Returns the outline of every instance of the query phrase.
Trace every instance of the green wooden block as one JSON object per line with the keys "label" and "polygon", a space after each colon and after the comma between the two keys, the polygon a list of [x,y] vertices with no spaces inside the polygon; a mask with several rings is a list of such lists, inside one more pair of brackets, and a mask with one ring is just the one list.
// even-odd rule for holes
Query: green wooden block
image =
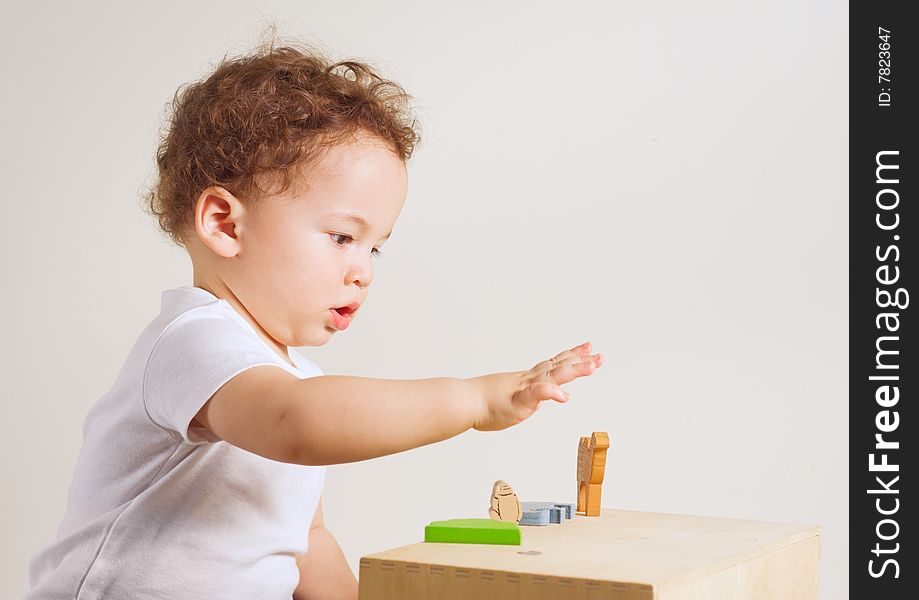
{"label": "green wooden block", "polygon": [[467,543],[517,545],[521,545],[521,530],[515,522],[507,522],[490,519],[452,519],[444,521],[434,521],[425,527],[425,542]]}

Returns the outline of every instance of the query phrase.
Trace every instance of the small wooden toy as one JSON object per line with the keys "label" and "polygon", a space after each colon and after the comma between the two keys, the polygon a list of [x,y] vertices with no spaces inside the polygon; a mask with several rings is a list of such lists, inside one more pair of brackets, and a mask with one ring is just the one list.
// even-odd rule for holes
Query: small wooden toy
{"label": "small wooden toy", "polygon": [[[532,511],[537,511],[545,509],[549,511],[549,522],[559,524],[573,517],[576,508],[574,504],[545,502],[522,502],[521,504],[524,515]],[[520,524],[531,524],[525,522],[521,519]]]}
{"label": "small wooden toy", "polygon": [[583,513],[587,516],[599,516],[603,480],[604,478],[607,450],[609,446],[609,438],[607,432],[594,432],[590,437],[581,437],[579,441],[577,469],[578,491],[577,512]]}
{"label": "small wooden toy", "polygon": [[551,517],[549,508],[540,508],[528,509],[524,508],[522,517],[519,522],[519,526],[545,526],[549,525]]}
{"label": "small wooden toy", "polygon": [[503,480],[498,480],[494,483],[490,502],[489,515],[491,519],[498,521],[502,521],[518,523],[523,512],[520,503],[518,496],[507,482]]}
{"label": "small wooden toy", "polygon": [[444,521],[434,521],[425,527],[425,542],[492,544],[521,545],[521,531],[516,523],[489,519],[452,519]]}
{"label": "small wooden toy", "polygon": [[560,508],[564,509],[565,518],[569,520],[573,518],[576,512],[576,504],[570,503],[554,503],[554,505]]}

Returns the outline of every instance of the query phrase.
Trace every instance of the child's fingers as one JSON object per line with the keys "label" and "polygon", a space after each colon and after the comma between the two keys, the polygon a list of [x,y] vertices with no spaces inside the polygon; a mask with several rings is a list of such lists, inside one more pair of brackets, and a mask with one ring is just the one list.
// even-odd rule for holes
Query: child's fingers
{"label": "child's fingers", "polygon": [[602,362],[602,357],[599,353],[589,357],[585,360],[578,362],[572,364],[573,367],[579,367],[584,366],[589,367],[593,369],[598,368]]}
{"label": "child's fingers", "polygon": [[561,403],[566,403],[569,399],[569,394],[565,391],[559,386],[554,386],[551,391],[550,398],[557,401]]}
{"label": "child's fingers", "polygon": [[588,341],[563,352],[556,356],[556,360],[560,362],[571,357],[584,356],[588,354],[592,349],[592,343]]}
{"label": "child's fingers", "polygon": [[569,396],[559,385],[545,382],[531,384],[530,389],[531,396],[536,399],[537,403],[544,400],[555,400],[561,403],[568,402]]}
{"label": "child's fingers", "polygon": [[578,377],[589,375],[602,364],[602,355],[598,353],[587,357],[579,357],[573,358],[561,365],[547,372],[549,378],[559,384],[566,383]]}
{"label": "child's fingers", "polygon": [[564,352],[566,353],[572,353],[583,354],[589,352],[592,348],[592,342],[587,341]]}
{"label": "child's fingers", "polygon": [[570,368],[576,376],[581,376],[592,373],[598,366],[595,360],[589,360],[571,364]]}
{"label": "child's fingers", "polygon": [[550,369],[554,369],[566,361],[573,358],[578,359],[582,359],[589,354],[591,347],[591,342],[589,341],[560,353],[551,359],[542,362],[536,367],[538,368],[542,366],[548,367]]}
{"label": "child's fingers", "polygon": [[575,367],[584,364],[592,365],[598,367],[602,362],[602,357],[600,353],[592,355],[580,356],[574,356],[570,357],[565,361],[557,366],[556,368],[569,367]]}

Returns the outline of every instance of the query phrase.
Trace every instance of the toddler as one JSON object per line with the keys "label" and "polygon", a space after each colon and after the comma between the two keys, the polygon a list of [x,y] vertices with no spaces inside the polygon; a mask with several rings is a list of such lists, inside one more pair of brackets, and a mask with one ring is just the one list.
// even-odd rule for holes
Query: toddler
{"label": "toddler", "polygon": [[293,43],[223,60],[208,77],[180,89],[173,100],[168,130],[157,151],[158,178],[146,199],[162,230],[188,253],[193,264],[193,285],[163,291],[160,312],[140,334],[111,389],[86,414],[82,444],[68,496],[67,509],[54,540],[30,558],[28,600],[160,599],[164,600],[357,599],[357,582],[331,532],[324,527],[321,501],[326,465],[371,459],[444,440],[472,428],[483,431],[504,429],[527,419],[544,400],[568,401],[561,384],[592,373],[603,361],[586,342],[527,369],[465,379],[444,377],[410,381],[327,375],[289,347],[322,345],[352,324],[366,300],[374,275],[373,260],[392,232],[407,194],[407,161],[420,137],[406,115],[409,96],[399,85],[381,78],[370,65],[355,61],[332,62],[315,49]]}

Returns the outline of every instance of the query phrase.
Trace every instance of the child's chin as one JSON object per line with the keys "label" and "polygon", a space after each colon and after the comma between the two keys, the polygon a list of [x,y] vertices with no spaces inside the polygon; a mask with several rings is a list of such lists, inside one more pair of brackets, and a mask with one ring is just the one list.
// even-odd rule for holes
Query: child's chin
{"label": "child's chin", "polygon": [[295,343],[288,344],[288,346],[298,347],[311,346],[320,346],[329,342],[338,330],[331,326],[326,325],[321,332],[317,332],[313,334],[300,336],[294,340]]}

